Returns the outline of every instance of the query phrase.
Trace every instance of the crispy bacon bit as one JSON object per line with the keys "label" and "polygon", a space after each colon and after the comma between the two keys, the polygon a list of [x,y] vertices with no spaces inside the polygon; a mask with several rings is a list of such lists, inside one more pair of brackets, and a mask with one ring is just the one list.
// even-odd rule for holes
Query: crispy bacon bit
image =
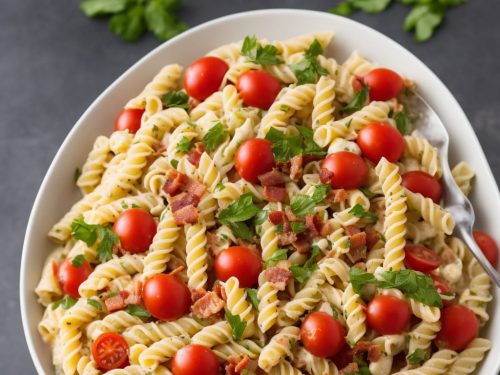
{"label": "crispy bacon bit", "polygon": [[303,219],[300,218],[295,215],[291,209],[291,207],[287,206],[285,209],[285,213],[288,220],[292,222],[303,222]]}
{"label": "crispy bacon bit", "polygon": [[354,346],[353,351],[353,353],[355,357],[361,355],[359,354],[367,353],[368,355],[368,360],[371,362],[375,362],[379,360],[382,353],[382,347],[369,341],[360,341]]}
{"label": "crispy bacon bit", "polygon": [[205,185],[193,179],[189,178],[189,179],[186,183],[186,188],[185,186],[187,193],[188,193],[201,199],[201,198],[205,193],[207,189]]}
{"label": "crispy bacon bit", "polygon": [[265,272],[265,279],[273,285],[277,289],[283,291],[285,290],[286,286],[293,276],[292,272],[289,269],[275,266],[275,267],[268,268]]}
{"label": "crispy bacon bit", "polygon": [[180,209],[177,211],[173,212],[174,220],[174,222],[178,225],[193,224],[197,222],[199,217],[199,212],[197,208],[192,205],[190,205]]}
{"label": "crispy bacon bit", "polygon": [[339,375],[347,375],[351,373],[357,373],[359,370],[359,365],[353,362],[351,363],[350,363],[339,371]]}
{"label": "crispy bacon bit", "polygon": [[209,232],[206,233],[207,241],[207,249],[212,256],[216,256],[221,249],[220,249],[219,245],[220,239],[216,234]]}
{"label": "crispy bacon bit", "polygon": [[273,170],[271,171],[258,176],[259,181],[261,182],[262,186],[283,186],[285,182],[283,175],[277,170]]}
{"label": "crispy bacon bit", "polygon": [[380,236],[378,232],[374,229],[372,227],[367,229],[366,230],[366,244],[369,250],[371,250],[376,243],[380,240]]}
{"label": "crispy bacon bit", "polygon": [[361,230],[357,227],[353,225],[350,225],[345,228],[346,230],[346,234],[349,236],[351,236],[360,232]]}
{"label": "crispy bacon bit", "polygon": [[276,234],[278,235],[278,245],[280,246],[284,246],[291,245],[293,242],[297,241],[297,235],[294,233],[290,231],[285,232],[285,231],[281,233]]}
{"label": "crispy bacon bit", "polygon": [[303,164],[303,159],[302,155],[295,155],[291,160],[291,164],[290,177],[293,181],[297,182],[300,178],[302,174],[303,170],[302,168]]}
{"label": "crispy bacon bit", "polygon": [[231,182],[235,182],[241,179],[240,175],[237,172],[235,168],[233,168],[229,171],[228,171],[226,175],[230,183]]}
{"label": "crispy bacon bit", "polygon": [[353,267],[363,270],[367,271],[366,270],[366,263],[364,262],[358,262],[354,264]]}
{"label": "crispy bacon bit", "polygon": [[286,218],[285,216],[285,213],[282,211],[270,211],[268,214],[269,221],[274,225],[284,224]]}
{"label": "crispy bacon bit", "polygon": [[284,162],[276,162],[276,168],[283,173],[289,175],[291,171],[291,167],[290,162],[288,162],[282,161]]}
{"label": "crispy bacon bit", "polygon": [[349,259],[352,263],[355,263],[362,260],[366,260],[367,256],[367,253],[366,246],[363,246],[355,248],[351,248],[347,254],[346,254]]}
{"label": "crispy bacon bit", "polygon": [[142,286],[143,286],[141,281],[135,281],[133,284],[133,289],[131,293],[125,298],[125,304],[129,305],[132,304],[137,305],[142,304]]}
{"label": "crispy bacon bit", "polygon": [[329,170],[325,168],[321,168],[319,174],[321,183],[325,184],[330,182],[333,177],[334,173]]}
{"label": "crispy bacon bit", "polygon": [[320,235],[323,237],[325,237],[329,235],[333,232],[334,228],[332,224],[329,222],[323,222],[323,224],[321,228]]}
{"label": "crispy bacon bit", "polygon": [[355,92],[359,92],[363,89],[364,85],[363,81],[363,77],[356,75],[355,77],[354,75],[351,81],[351,84]]}
{"label": "crispy bacon bit", "polygon": [[305,233],[301,233],[297,235],[297,240],[296,240],[292,242],[292,246],[301,254],[305,254],[309,253],[310,249],[310,241],[308,237]]}
{"label": "crispy bacon bit", "polygon": [[172,212],[175,212],[185,207],[190,205],[197,206],[200,200],[200,198],[192,194],[184,192],[184,193],[177,194],[177,195],[172,198],[171,204],[171,208]]}
{"label": "crispy bacon bit", "polygon": [[203,143],[199,142],[198,141],[195,145],[195,150],[192,151],[188,156],[188,161],[193,165],[197,167],[199,166],[199,163],[201,156],[205,150]]}
{"label": "crispy bacon bit", "polygon": [[320,235],[323,225],[323,224],[320,218],[316,215],[307,215],[306,218],[306,226],[310,234],[314,237],[316,237]]}
{"label": "crispy bacon bit", "polygon": [[228,300],[227,299],[227,296],[225,290],[225,289],[221,283],[215,283],[213,289],[213,290],[217,295],[220,298],[224,301]]}
{"label": "crispy bacon bit", "polygon": [[219,298],[215,292],[209,291],[211,292],[206,292],[203,296],[196,300],[192,306],[192,312],[194,316],[202,319],[207,318],[221,311],[224,307],[224,301],[220,298]]}
{"label": "crispy bacon bit", "polygon": [[188,102],[188,104],[191,111],[193,109],[200,104],[200,100],[199,102],[198,100],[191,97],[189,97]]}
{"label": "crispy bacon bit", "polygon": [[177,267],[168,273],[170,274],[168,275],[172,275],[173,276],[181,272],[185,269],[185,266],[183,265],[181,265]]}
{"label": "crispy bacon bit", "polygon": [[286,190],[284,187],[268,186],[264,186],[263,194],[265,199],[271,202],[280,202],[284,200],[286,196]]}
{"label": "crispy bacon bit", "polygon": [[108,312],[113,312],[119,310],[120,310],[126,307],[125,298],[122,294],[123,293],[120,293],[116,295],[105,299],[104,302]]}
{"label": "crispy bacon bit", "polygon": [[197,289],[191,290],[191,299],[193,303],[195,302],[207,294],[207,291],[203,288],[199,288]]}
{"label": "crispy bacon bit", "polygon": [[169,170],[167,173],[167,180],[163,186],[163,190],[170,195],[173,196],[181,192],[185,184],[188,180],[188,176],[175,170]]}
{"label": "crispy bacon bit", "polygon": [[247,368],[250,362],[250,358],[246,355],[233,355],[228,357],[228,362],[226,366],[225,367],[226,375],[240,375],[243,370]]}
{"label": "crispy bacon bit", "polygon": [[366,245],[366,233],[364,232],[360,232],[350,236],[350,248],[351,250],[354,249],[367,246]]}

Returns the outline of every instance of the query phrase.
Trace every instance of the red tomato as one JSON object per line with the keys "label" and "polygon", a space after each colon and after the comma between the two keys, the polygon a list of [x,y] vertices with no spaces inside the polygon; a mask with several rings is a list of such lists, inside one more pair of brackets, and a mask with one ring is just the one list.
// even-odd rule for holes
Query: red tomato
{"label": "red tomato", "polygon": [[148,212],[140,208],[131,208],[123,212],[118,218],[113,226],[113,230],[119,237],[122,250],[134,253],[139,253],[148,250],[150,245],[157,230],[157,225],[152,215]]}
{"label": "red tomato", "polygon": [[281,90],[281,85],[279,80],[271,74],[267,72],[259,70],[251,70],[240,76],[237,83],[237,88],[245,104],[266,110],[270,107]]}
{"label": "red tomato", "polygon": [[259,138],[253,138],[255,139],[250,139],[242,143],[239,147],[235,155],[235,168],[239,175],[244,179],[255,184],[258,183],[258,176],[272,170],[275,165],[275,161],[272,149],[272,143],[267,140]]}
{"label": "red tomato", "polygon": [[364,84],[370,88],[370,99],[377,101],[386,101],[396,97],[399,95],[404,86],[404,83],[401,77],[395,72],[389,69],[383,68],[378,68],[372,70],[364,76]]}
{"label": "red tomato", "polygon": [[[432,274],[430,275],[434,282],[434,286],[439,294],[446,295],[444,294],[452,293],[452,289],[446,281],[437,275]],[[448,306],[453,302],[450,300],[444,300],[443,298],[443,304],[444,306]]]}
{"label": "red tomato", "polygon": [[438,347],[450,349],[456,351],[460,351],[467,347],[467,346],[474,338],[478,336],[479,328],[478,321],[473,311],[467,307],[462,305],[453,305],[444,308],[441,312],[441,329],[438,333],[435,342]]}
{"label": "red tomato", "polygon": [[112,332],[108,332],[100,335],[92,344],[92,355],[94,360],[99,368],[106,371],[124,367],[128,361],[128,349],[129,347],[125,339],[119,334]]}
{"label": "red tomato", "polygon": [[326,157],[322,163],[321,167],[326,169],[333,173],[333,176],[330,182],[332,189],[355,189],[364,185],[367,180],[369,170],[364,160],[356,154],[346,151],[340,151],[332,154]]}
{"label": "red tomato", "polygon": [[497,245],[494,239],[485,232],[481,231],[473,231],[473,235],[476,242],[486,257],[492,265],[496,268],[498,263],[498,257],[499,253]]}
{"label": "red tomato", "polygon": [[302,342],[307,350],[313,355],[321,357],[329,357],[333,356],[341,350],[345,344],[345,331],[343,327],[338,321],[328,314],[324,312],[313,312],[305,318],[301,325],[300,334]]}
{"label": "red tomato", "polygon": [[404,150],[404,139],[397,129],[386,123],[373,122],[362,128],[358,135],[357,142],[364,156],[376,165],[382,157],[393,163],[399,160]]}
{"label": "red tomato", "polygon": [[386,295],[378,295],[369,302],[367,309],[367,321],[370,327],[382,335],[398,334],[406,329],[410,321],[411,315],[411,311],[406,301],[400,299],[394,296]]}
{"label": "red tomato", "polygon": [[213,93],[219,90],[225,74],[229,68],[225,61],[216,57],[208,56],[199,59],[192,63],[187,69],[184,76],[184,87],[187,91],[188,95],[200,101],[203,101]]}
{"label": "red tomato", "polygon": [[92,272],[92,268],[85,259],[81,265],[77,267],[72,264],[72,259],[68,258],[61,263],[58,269],[58,276],[59,282],[64,292],[74,298],[79,298],[80,296],[78,289],[81,283],[85,281]]}
{"label": "red tomato", "polygon": [[177,351],[172,362],[172,369],[173,375],[197,375],[201,374],[208,375],[219,375],[219,362],[216,355],[210,348],[196,344],[190,344]]}
{"label": "red tomato", "polygon": [[248,288],[253,286],[257,283],[258,277],[262,269],[262,261],[260,257],[256,252],[241,246],[232,246],[218,254],[215,260],[215,270],[218,279],[225,281],[233,276],[237,278],[242,288]]}
{"label": "red tomato", "polygon": [[440,259],[439,255],[430,249],[420,245],[412,244],[407,244],[404,249],[405,251],[405,264],[408,268],[426,273],[434,270],[439,267],[440,263]]}
{"label": "red tomato", "polygon": [[142,109],[134,109],[123,109],[118,115],[115,121],[115,130],[119,131],[120,130],[127,130],[134,135],[139,129],[141,125],[141,120],[144,110]]}
{"label": "red tomato", "polygon": [[422,194],[425,197],[432,199],[435,203],[439,203],[442,195],[442,187],[439,181],[428,173],[420,171],[414,171],[405,173],[402,177],[402,185],[404,186],[409,190],[413,192]]}
{"label": "red tomato", "polygon": [[190,291],[185,284],[174,275],[162,274],[158,274],[148,279],[144,284],[142,295],[146,309],[157,319],[166,320],[174,320],[181,317],[190,311],[191,299]]}

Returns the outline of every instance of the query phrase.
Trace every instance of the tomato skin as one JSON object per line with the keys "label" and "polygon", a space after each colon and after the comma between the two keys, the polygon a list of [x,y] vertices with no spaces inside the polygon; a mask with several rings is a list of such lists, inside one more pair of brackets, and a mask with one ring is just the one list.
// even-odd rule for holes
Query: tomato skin
{"label": "tomato skin", "polygon": [[145,210],[140,208],[132,208],[124,211],[117,219],[113,227],[113,231],[119,236],[120,240],[121,248],[125,251],[133,253],[139,253],[148,250],[153,238],[157,231],[157,226],[156,222],[151,214]]}
{"label": "tomato skin", "polygon": [[485,232],[481,231],[473,231],[473,235],[476,242],[486,257],[492,265],[496,268],[498,264],[499,251],[496,243],[494,239],[489,235]]}
{"label": "tomato skin", "polygon": [[361,157],[354,153],[346,151],[341,151],[328,155],[322,163],[321,167],[326,169],[333,173],[333,176],[330,182],[331,187],[334,189],[342,188],[343,189],[355,189],[364,185],[367,181],[369,170],[365,162]]}
{"label": "tomato skin", "polygon": [[85,259],[81,266],[77,267],[72,264],[72,259],[67,258],[60,265],[57,270],[58,279],[61,287],[66,294],[74,298],[79,298],[80,296],[78,289],[81,283],[85,281],[91,273],[92,269],[89,263]]}
{"label": "tomato skin", "polygon": [[376,165],[382,157],[393,163],[399,160],[404,150],[405,145],[403,136],[399,132],[399,131],[390,125],[385,123],[376,122],[372,122],[361,129],[358,135],[357,142],[364,156]]}
{"label": "tomato skin", "polygon": [[479,324],[477,318],[471,309],[465,306],[456,304],[444,308],[441,312],[441,330],[439,331],[435,340],[436,344],[439,348],[446,348],[456,351],[460,351],[466,348],[469,343],[476,337],[478,336],[479,328]]}
{"label": "tomato skin", "polygon": [[220,366],[216,355],[210,348],[196,344],[190,344],[177,351],[172,362],[172,369],[173,375],[197,375],[201,374],[208,375],[218,375]]}
{"label": "tomato skin", "polygon": [[102,334],[93,342],[91,350],[93,358],[99,368],[106,371],[124,367],[128,362],[128,349],[129,347],[125,339],[119,334],[112,332],[107,332]]}
{"label": "tomato skin", "polygon": [[313,355],[321,357],[331,357],[338,353],[345,345],[345,331],[342,325],[338,321],[328,314],[324,312],[313,312],[307,316],[301,324],[300,335],[305,348]]}
{"label": "tomato skin", "polygon": [[143,298],[145,307],[155,318],[163,320],[173,320],[181,317],[190,311],[191,297],[188,287],[179,279],[175,275],[163,274],[158,274],[146,280],[143,287]]}
{"label": "tomato skin", "polygon": [[200,101],[203,101],[213,93],[219,90],[225,74],[229,68],[225,61],[219,58],[211,56],[207,56],[199,59],[192,63],[186,70],[183,80],[185,89],[188,95]]}
{"label": "tomato skin", "polygon": [[386,101],[398,96],[404,87],[403,79],[395,72],[386,68],[376,68],[367,73],[364,77],[363,80],[366,86],[370,87],[370,99],[376,101]]}
{"label": "tomato skin", "polygon": [[[434,284],[434,286],[439,294],[445,294],[452,293],[452,289],[448,283],[442,278],[436,275],[432,274],[430,274],[430,276],[433,280]],[[443,305],[445,306],[449,306],[454,302],[451,300],[444,300],[443,298]]]}
{"label": "tomato skin", "polygon": [[410,321],[411,315],[411,311],[406,301],[400,299],[394,296],[386,295],[378,295],[369,302],[367,309],[367,321],[370,327],[382,335],[393,334],[398,334],[405,330]]}
{"label": "tomato skin", "polygon": [[427,273],[432,271],[439,267],[440,263],[441,263],[439,255],[430,249],[420,245],[412,244],[407,244],[404,249],[405,253],[405,264],[408,268],[422,272]]}
{"label": "tomato skin", "polygon": [[127,130],[134,135],[139,129],[141,125],[141,119],[145,109],[136,109],[130,108],[128,109],[124,109],[120,112],[116,118],[115,123],[115,130],[118,131],[123,130]]}
{"label": "tomato skin", "polygon": [[248,288],[253,286],[257,283],[259,274],[262,270],[262,260],[258,254],[250,249],[242,246],[232,246],[218,254],[215,260],[215,269],[217,277],[222,281],[226,281],[233,276],[237,278],[242,288]]}
{"label": "tomato skin", "polygon": [[272,170],[275,165],[275,161],[272,149],[272,143],[267,140],[259,138],[253,138],[255,139],[250,139],[242,143],[239,147],[235,155],[235,168],[239,175],[244,179],[252,183],[257,184],[258,182],[258,176]]}
{"label": "tomato skin", "polygon": [[259,70],[251,70],[240,76],[237,82],[237,89],[245,104],[265,110],[268,110],[281,90],[281,85],[279,80],[271,74],[267,72]]}
{"label": "tomato skin", "polygon": [[429,174],[425,172],[419,171],[413,171],[405,173],[402,177],[402,185],[412,192],[421,194],[425,197],[432,199],[435,203],[439,203],[442,195],[442,187],[440,182],[436,178]]}

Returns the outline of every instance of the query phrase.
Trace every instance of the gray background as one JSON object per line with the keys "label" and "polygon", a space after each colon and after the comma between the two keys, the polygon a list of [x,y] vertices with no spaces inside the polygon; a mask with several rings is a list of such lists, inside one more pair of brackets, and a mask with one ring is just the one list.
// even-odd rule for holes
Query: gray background
{"label": "gray background", "polygon": [[[105,21],[87,19],[78,8],[78,0],[0,0],[0,211],[2,215],[0,233],[1,248],[0,279],[0,374],[35,374],[24,339],[21,326],[18,296],[19,267],[23,237],[31,206],[43,177],[56,151],[72,126],[94,98],[132,64],[160,43],[149,35],[134,44],[128,44],[109,32]],[[500,173],[500,155],[498,148],[500,141],[500,21],[500,0],[470,0],[469,4],[450,11],[443,26],[429,43],[418,45],[413,42],[412,36],[400,30],[408,8],[397,4],[381,15],[374,16],[358,13],[351,17],[378,30],[399,42],[423,60],[444,82],[459,101],[474,126],[497,180]],[[191,26],[223,15],[246,10],[277,7],[303,8],[326,10],[339,2],[335,0],[184,0],[179,15]]]}

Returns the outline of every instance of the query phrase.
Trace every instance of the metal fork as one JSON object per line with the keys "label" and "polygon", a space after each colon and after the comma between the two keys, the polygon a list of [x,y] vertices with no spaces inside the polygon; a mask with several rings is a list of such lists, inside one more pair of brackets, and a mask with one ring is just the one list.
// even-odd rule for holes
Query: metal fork
{"label": "metal fork", "polygon": [[412,119],[416,129],[434,146],[438,149],[443,171],[442,176],[442,180],[444,203],[444,208],[452,214],[456,222],[455,231],[455,235],[463,240],[470,249],[475,257],[498,287],[500,287],[500,275],[487,259],[473,238],[472,233],[473,226],[475,219],[474,209],[471,203],[459,188],[455,182],[450,170],[448,159],[449,137],[445,127],[438,116],[431,107],[418,93],[408,90],[404,102],[411,110],[411,114],[416,116]]}

